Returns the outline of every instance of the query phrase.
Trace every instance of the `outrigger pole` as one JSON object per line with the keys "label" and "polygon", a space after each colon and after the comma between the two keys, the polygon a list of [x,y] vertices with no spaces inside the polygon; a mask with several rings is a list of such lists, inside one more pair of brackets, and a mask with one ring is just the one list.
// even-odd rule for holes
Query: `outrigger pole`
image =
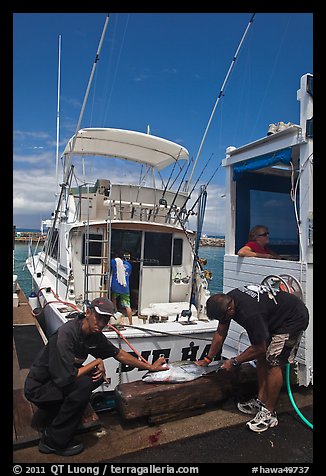
{"label": "outrigger pole", "polygon": [[[71,159],[71,155],[73,152],[77,138],[77,136],[81,123],[89,93],[95,70],[98,60],[99,62],[99,57],[108,23],[109,19],[109,13],[107,15],[100,40],[98,48],[96,54],[92,69],[87,88],[82,106],[76,129],[75,134],[73,138],[71,149],[68,155],[68,162],[65,173],[65,180],[67,177]],[[63,181],[66,182],[66,180]]]}
{"label": "outrigger pole", "polygon": [[[54,216],[53,222],[47,239],[48,245],[46,246],[50,246],[52,238],[58,217],[59,212],[65,191],[67,186],[68,186],[72,171],[72,168],[70,167],[71,159],[71,155],[72,155],[83,115],[90,88],[97,63],[99,59],[99,56],[107,26],[109,18],[109,13],[106,18],[102,33],[96,55],[91,73],[82,107],[76,129],[75,134],[73,138],[72,145],[68,158],[66,166],[64,170],[64,180],[60,185],[61,189]],[[48,252],[47,248],[45,258],[43,266],[43,271],[47,260]]]}
{"label": "outrigger pole", "polygon": [[216,109],[221,97],[222,97],[223,93],[232,70],[241,48],[245,38],[252,23],[255,15],[255,12],[251,18],[244,33],[231,63],[228,71],[221,88],[210,117],[205,131],[195,160],[193,168],[189,179],[188,186],[189,188],[195,168],[200,154],[207,134]]}

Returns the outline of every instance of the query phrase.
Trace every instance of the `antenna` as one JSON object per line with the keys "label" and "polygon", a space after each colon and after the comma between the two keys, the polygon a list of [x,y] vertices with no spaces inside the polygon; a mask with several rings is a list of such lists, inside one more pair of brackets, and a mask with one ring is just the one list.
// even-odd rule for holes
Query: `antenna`
{"label": "antenna", "polygon": [[56,125],[56,190],[58,190],[58,173],[59,151],[59,129],[60,107],[60,87],[61,65],[61,35],[59,35],[58,44],[58,76],[57,97],[57,104]]}

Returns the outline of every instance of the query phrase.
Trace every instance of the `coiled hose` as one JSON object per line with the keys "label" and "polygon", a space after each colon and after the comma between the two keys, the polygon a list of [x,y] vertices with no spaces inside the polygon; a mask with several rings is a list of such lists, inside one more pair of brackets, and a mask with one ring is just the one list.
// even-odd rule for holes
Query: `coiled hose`
{"label": "coiled hose", "polygon": [[286,382],[288,394],[293,407],[299,416],[303,421],[309,428],[313,429],[313,424],[306,419],[302,413],[301,413],[296,404],[293,397],[290,385],[290,365],[289,362],[286,366]]}

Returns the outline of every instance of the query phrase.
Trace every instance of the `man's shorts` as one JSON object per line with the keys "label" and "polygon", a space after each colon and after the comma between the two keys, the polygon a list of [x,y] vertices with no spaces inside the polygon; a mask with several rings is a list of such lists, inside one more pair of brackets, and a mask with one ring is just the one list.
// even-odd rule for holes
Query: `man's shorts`
{"label": "man's shorts", "polygon": [[268,363],[272,366],[283,366],[289,363],[293,363],[298,350],[303,331],[298,332],[300,333],[290,334],[281,334],[273,335],[269,344],[267,348],[266,355],[266,359]]}
{"label": "man's shorts", "polygon": [[130,295],[128,294],[112,292],[112,297],[120,300],[120,305],[125,308],[128,307],[130,307]]}

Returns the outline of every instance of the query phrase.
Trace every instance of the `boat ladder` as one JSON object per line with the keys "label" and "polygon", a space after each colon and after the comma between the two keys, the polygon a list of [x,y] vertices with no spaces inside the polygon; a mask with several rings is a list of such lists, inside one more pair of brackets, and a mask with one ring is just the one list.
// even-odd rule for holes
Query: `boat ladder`
{"label": "boat ladder", "polygon": [[[110,268],[110,243],[108,225],[108,221],[104,230],[103,239],[97,239],[91,238],[91,234],[89,230],[89,224],[87,221],[85,236],[85,258],[84,281],[84,301],[87,302],[92,300],[96,297],[108,295],[108,280]],[[100,255],[90,255],[90,243],[101,243],[101,251]],[[95,259],[100,261],[100,273],[97,269],[94,273],[93,268],[94,263],[90,262]],[[90,279],[98,277],[100,279]],[[94,287],[95,282],[96,286]]]}

